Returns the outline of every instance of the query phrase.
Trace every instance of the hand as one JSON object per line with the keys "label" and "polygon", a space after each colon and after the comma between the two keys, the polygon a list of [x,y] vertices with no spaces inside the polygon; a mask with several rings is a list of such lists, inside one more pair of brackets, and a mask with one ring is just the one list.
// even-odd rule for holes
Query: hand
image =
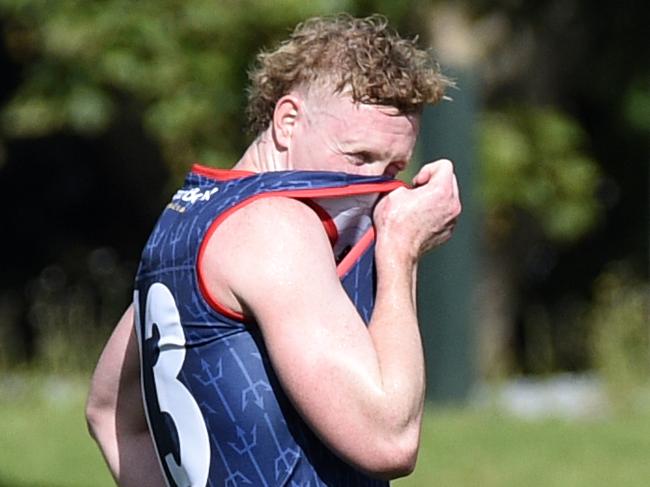
{"label": "hand", "polygon": [[445,242],[450,238],[458,216],[461,211],[458,187],[452,164],[449,160],[443,159],[424,165],[413,179],[412,189],[400,188],[390,193],[379,202],[374,211],[375,224],[377,229],[378,246],[390,253],[403,252],[410,258],[416,260],[427,251]]}

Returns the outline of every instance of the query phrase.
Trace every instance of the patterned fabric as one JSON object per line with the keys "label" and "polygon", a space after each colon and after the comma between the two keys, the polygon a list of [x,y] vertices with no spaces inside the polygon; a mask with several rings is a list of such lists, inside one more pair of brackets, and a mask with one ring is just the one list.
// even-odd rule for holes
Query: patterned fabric
{"label": "patterned fabric", "polygon": [[148,421],[165,476],[171,486],[386,486],[386,482],[373,479],[351,467],[329,451],[305,424],[287,399],[270,364],[258,327],[221,306],[203,289],[200,270],[202,244],[221,221],[242,205],[261,197],[286,196],[306,200],[321,215],[340,263],[338,268],[344,287],[367,324],[374,306],[374,251],[370,209],[379,193],[389,191],[402,184],[385,178],[369,178],[329,172],[293,171],[245,174],[195,167],[162,214],[145,247],[136,279],[135,291],[136,327],[140,346],[143,393]]}

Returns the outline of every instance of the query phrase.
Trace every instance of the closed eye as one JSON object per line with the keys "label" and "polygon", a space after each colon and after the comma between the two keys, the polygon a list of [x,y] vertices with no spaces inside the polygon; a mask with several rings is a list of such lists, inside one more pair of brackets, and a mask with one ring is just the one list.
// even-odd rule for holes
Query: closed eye
{"label": "closed eye", "polygon": [[348,157],[358,164],[365,164],[373,162],[374,158],[371,152],[363,151],[356,152],[347,154]]}

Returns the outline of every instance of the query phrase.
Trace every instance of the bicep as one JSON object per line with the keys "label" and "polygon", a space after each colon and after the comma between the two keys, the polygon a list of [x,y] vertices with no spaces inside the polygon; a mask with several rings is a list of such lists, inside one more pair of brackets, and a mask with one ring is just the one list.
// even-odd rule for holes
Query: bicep
{"label": "bicep", "polygon": [[[298,393],[311,382],[322,384],[322,379],[359,367],[366,373],[376,360],[370,337],[364,324],[340,283],[334,267],[315,261],[320,255],[315,251],[313,256],[306,258],[292,257],[291,268],[279,269],[267,268],[256,273],[254,289],[242,290],[243,299],[259,325],[276,370],[285,380],[287,386],[292,387],[294,382],[298,382],[296,389]],[[323,253],[320,257],[324,260],[327,256]]]}

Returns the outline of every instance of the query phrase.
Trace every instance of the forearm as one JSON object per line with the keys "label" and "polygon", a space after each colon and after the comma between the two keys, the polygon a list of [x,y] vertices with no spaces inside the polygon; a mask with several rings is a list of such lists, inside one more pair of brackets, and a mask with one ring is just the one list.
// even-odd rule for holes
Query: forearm
{"label": "forearm", "polygon": [[139,375],[139,361],[135,333],[133,327],[133,310],[131,306],[119,322],[102,353],[92,379],[86,410],[86,416],[89,430],[99,447],[112,475],[120,487],[152,487],[165,485],[147,426],[141,397]]}
{"label": "forearm", "polygon": [[87,407],[86,410],[86,418],[89,432],[97,444],[113,478],[117,481],[119,477],[119,457],[115,427],[115,419],[114,414],[111,414],[109,410],[103,410]]}
{"label": "forearm", "polygon": [[369,332],[376,352],[381,377],[383,393],[385,397],[384,410],[380,412],[387,416],[385,424],[394,429],[393,434],[418,435],[422,415],[425,387],[425,371],[422,345],[417,318],[415,298],[415,284],[416,264],[412,260],[394,255],[383,256],[378,254],[377,265],[378,277],[376,302],[369,328]]}
{"label": "forearm", "polygon": [[117,485],[121,487],[160,487],[165,485],[156,456],[149,430],[133,431],[120,431],[115,422],[115,414],[108,411],[88,411],[88,423],[90,432],[97,443],[108,467]]}
{"label": "forearm", "polygon": [[393,424],[406,429],[419,428],[423,405],[425,386],[424,362],[415,304],[415,279],[416,263],[424,253],[448,240],[461,209],[457,185],[451,162],[443,160],[423,166],[413,181],[414,189],[399,188],[380,201],[375,209],[374,219],[377,236],[375,251],[375,261],[377,268],[377,295],[370,330],[379,365],[383,389],[388,397],[395,400]]}

